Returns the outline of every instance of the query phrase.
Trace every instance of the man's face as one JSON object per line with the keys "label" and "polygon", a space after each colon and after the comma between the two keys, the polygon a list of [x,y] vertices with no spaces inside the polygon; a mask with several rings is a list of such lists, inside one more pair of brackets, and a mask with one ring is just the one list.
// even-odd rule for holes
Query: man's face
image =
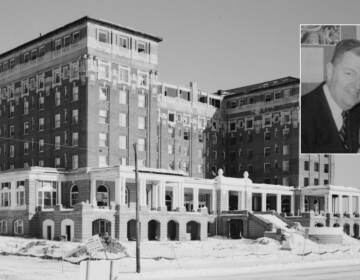
{"label": "man's face", "polygon": [[329,63],[327,66],[327,84],[330,92],[336,103],[344,110],[348,110],[358,103],[360,100],[360,57],[355,54],[351,52],[346,52],[335,64]]}

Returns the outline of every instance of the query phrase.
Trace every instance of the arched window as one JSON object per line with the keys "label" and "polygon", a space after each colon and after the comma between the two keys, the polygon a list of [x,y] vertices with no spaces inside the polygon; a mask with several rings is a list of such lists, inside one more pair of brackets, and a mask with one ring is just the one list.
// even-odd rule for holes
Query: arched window
{"label": "arched window", "polygon": [[3,182],[5,183],[1,183],[0,196],[0,206],[3,207],[10,207],[11,203],[11,197],[10,182]]}
{"label": "arched window", "polygon": [[21,206],[25,205],[25,186],[24,188],[25,182],[23,181],[17,181],[16,198],[16,200],[17,206]]}
{"label": "arched window", "polygon": [[70,206],[72,207],[79,202],[79,192],[78,187],[77,185],[73,185],[71,188],[70,193]]}
{"label": "arched window", "polygon": [[0,233],[5,234],[7,233],[7,221],[5,220],[0,220]]}
{"label": "arched window", "polygon": [[102,185],[97,188],[96,200],[97,198],[97,206],[104,207],[109,206],[109,196],[108,189],[103,185]]}
{"label": "arched window", "polygon": [[14,233],[18,235],[22,235],[23,233],[23,220],[16,220],[14,223]]}

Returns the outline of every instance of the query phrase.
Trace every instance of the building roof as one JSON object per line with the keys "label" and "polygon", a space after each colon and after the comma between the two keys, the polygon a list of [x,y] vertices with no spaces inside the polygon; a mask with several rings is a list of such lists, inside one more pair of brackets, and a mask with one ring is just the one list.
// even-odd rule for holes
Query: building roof
{"label": "building roof", "polygon": [[53,36],[58,33],[78,25],[88,22],[94,23],[102,26],[115,29],[121,31],[125,32],[157,42],[161,42],[163,39],[160,37],[155,36],[127,27],[122,26],[109,22],[102,20],[97,19],[86,16],[81,18],[62,26],[51,31],[34,39],[20,45],[3,53],[0,54],[0,59],[14,52],[18,51],[31,45]]}
{"label": "building roof", "polygon": [[231,89],[223,91],[223,95],[225,95],[224,99],[231,97],[245,95],[269,89],[277,88],[281,86],[284,86],[294,84],[299,84],[299,79],[294,77],[288,76],[289,77],[285,77],[265,82],[254,84],[236,88]]}

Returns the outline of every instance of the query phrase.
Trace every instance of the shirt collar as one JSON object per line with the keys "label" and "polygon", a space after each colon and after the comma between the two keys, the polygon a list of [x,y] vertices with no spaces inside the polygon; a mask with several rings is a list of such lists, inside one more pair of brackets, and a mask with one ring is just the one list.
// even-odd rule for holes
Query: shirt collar
{"label": "shirt collar", "polygon": [[329,105],[332,116],[336,124],[338,130],[340,131],[341,128],[343,123],[342,112],[343,111],[335,101],[331,95],[328,87],[327,84],[325,84],[323,85],[323,89],[328,105]]}

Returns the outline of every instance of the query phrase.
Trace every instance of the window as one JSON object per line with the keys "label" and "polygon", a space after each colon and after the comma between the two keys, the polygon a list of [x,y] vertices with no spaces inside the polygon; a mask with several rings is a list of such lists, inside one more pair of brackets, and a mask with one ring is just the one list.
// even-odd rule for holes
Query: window
{"label": "window", "polygon": [[184,130],[183,139],[185,140],[189,140],[190,136],[190,131],[187,129]]}
{"label": "window", "polygon": [[73,185],[71,188],[70,193],[70,206],[72,207],[79,202],[79,190],[77,185]]}
{"label": "window", "polygon": [[1,199],[0,203],[1,207],[10,207],[11,205],[11,183],[9,182],[3,182],[5,183],[1,183],[0,195]]}
{"label": "window", "polygon": [[77,79],[79,79],[79,64],[76,60],[76,62],[71,63],[70,68],[70,79],[71,81]]}
{"label": "window", "polygon": [[120,90],[119,93],[119,104],[127,104],[127,91],[123,90]]}
{"label": "window", "polygon": [[266,115],[265,117],[264,115],[263,122],[263,127],[271,127],[272,123],[272,116],[270,115]]}
{"label": "window", "polygon": [[143,138],[139,138],[138,141],[138,151],[145,151],[145,139]]}
{"label": "window", "polygon": [[309,178],[305,177],[304,178],[304,186],[308,186],[309,184]]}
{"label": "window", "polygon": [[17,206],[21,206],[25,205],[25,186],[24,188],[25,182],[23,181],[17,181],[16,196],[16,202]]}
{"label": "window", "polygon": [[45,127],[45,119],[43,118],[39,118],[39,131],[43,131]]}
{"label": "window", "polygon": [[98,77],[99,79],[108,80],[110,79],[110,64],[106,62],[102,61],[99,62],[98,73]]}
{"label": "window", "polygon": [[119,36],[118,34],[117,39],[117,45],[123,48],[129,48],[129,38],[124,36]]}
{"label": "window", "polygon": [[275,153],[279,153],[279,146],[280,145],[276,144],[274,146],[274,151]]}
{"label": "window", "polygon": [[44,88],[44,84],[45,76],[43,72],[42,74],[39,74],[38,77],[37,83],[38,81],[37,89],[39,90],[43,90]]}
{"label": "window", "polygon": [[175,150],[175,146],[172,144],[168,144],[168,154],[172,155],[173,153],[174,155]]}
{"label": "window", "polygon": [[139,71],[138,76],[138,86],[141,87],[146,88],[148,85],[148,74],[144,72]]}
{"label": "window", "polygon": [[16,60],[12,59],[10,61],[10,69],[13,69],[15,66],[15,61]]}
{"label": "window", "polygon": [[29,52],[28,52],[24,54],[23,55],[23,63],[25,63],[25,64],[29,62],[30,56]]}
{"label": "window", "polygon": [[145,129],[146,126],[145,121],[145,117],[140,116],[139,118],[138,116],[138,129]]}
{"label": "window", "polygon": [[326,179],[324,179],[324,185],[330,184],[328,183],[330,182]]}
{"label": "window", "polygon": [[269,131],[265,131],[264,134],[264,140],[267,141],[271,140],[271,132]]}
{"label": "window", "polygon": [[61,137],[59,136],[55,136],[55,150],[59,150],[60,149],[61,141]]}
{"label": "window", "polygon": [[129,68],[123,67],[120,66],[119,71],[119,80],[120,82],[129,83]]}
{"label": "window", "polygon": [[78,32],[74,32],[73,35],[73,42],[74,44],[78,42],[80,39],[80,33]]}
{"label": "window", "polygon": [[319,179],[318,178],[314,178],[314,185],[319,185]]}
{"label": "window", "polygon": [[99,147],[107,147],[108,141],[108,137],[107,133],[99,133]]}
{"label": "window", "polygon": [[77,101],[79,98],[78,92],[78,88],[77,86],[73,86],[72,91],[72,101]]}
{"label": "window", "polygon": [[65,36],[63,40],[64,40],[64,47],[68,47],[70,45],[71,41],[71,37],[72,36],[69,35]]}
{"label": "window", "polygon": [[168,121],[172,123],[175,122],[175,114],[171,112],[169,112],[168,115]]}
{"label": "window", "polygon": [[57,39],[56,41],[55,39],[55,51],[59,51],[61,48],[61,39]]}
{"label": "window", "polygon": [[186,126],[190,126],[190,116],[185,114],[183,116],[183,124]]}
{"label": "window", "polygon": [[10,151],[9,154],[10,158],[14,158],[15,150],[15,146],[14,145],[10,145],[9,149],[10,147]]}
{"label": "window", "polygon": [[61,68],[57,68],[53,70],[53,85],[60,85],[61,83]]}
{"label": "window", "polygon": [[285,160],[287,161],[283,161],[283,171],[289,171],[289,161]]}
{"label": "window", "polygon": [[58,106],[61,104],[61,94],[59,90],[58,89],[55,93],[55,105]]}
{"label": "window", "polygon": [[126,150],[127,148],[127,137],[122,135],[120,135],[119,138],[119,148],[122,149]]}
{"label": "window", "polygon": [[66,65],[62,67],[62,78],[65,80],[69,79],[70,72],[69,71],[69,65]]}
{"label": "window", "polygon": [[102,124],[107,124],[108,122],[108,111],[106,110],[99,110],[99,123]]}
{"label": "window", "polygon": [[24,108],[24,112],[23,110],[24,115],[28,114],[29,112],[29,103],[28,99],[24,97],[24,104],[23,102]]}
{"label": "window", "polygon": [[264,156],[267,157],[271,154],[271,147],[264,147]]}
{"label": "window", "polygon": [[98,162],[99,167],[107,167],[108,165],[108,157],[104,155],[99,155]]}
{"label": "window", "polygon": [[38,189],[37,198],[38,196],[37,206],[39,206],[46,209],[52,208],[56,205],[57,197],[57,182],[53,181],[37,181],[39,182]]}
{"label": "window", "polygon": [[236,131],[236,122],[234,121],[232,122],[230,122],[229,125],[229,130],[232,132]]}
{"label": "window", "polygon": [[59,157],[55,157],[55,166],[56,168],[61,167],[61,158]]}
{"label": "window", "polygon": [[61,124],[61,117],[60,113],[59,113],[55,115],[55,123],[54,121],[55,128],[60,128]]}
{"label": "window", "polygon": [[264,172],[266,173],[270,172],[271,168],[271,164],[269,163],[264,163]]}
{"label": "window", "polygon": [[217,144],[217,136],[218,135],[214,134],[212,136],[212,143],[213,145]]}
{"label": "window", "polygon": [[103,101],[107,101],[108,99],[109,93],[109,89],[110,91],[109,87],[100,87],[99,94],[99,100]]}
{"label": "window", "polygon": [[39,139],[39,143],[38,141],[39,145],[39,152],[44,152],[44,139]]}
{"label": "window", "polygon": [[329,171],[329,164],[324,164],[324,173],[328,173]]}
{"label": "window", "polygon": [[169,137],[174,138],[175,136],[175,128],[169,125],[168,128],[168,133]]}
{"label": "window", "polygon": [[146,53],[146,43],[142,41],[137,41],[137,49],[138,53]]}
{"label": "window", "polygon": [[15,129],[13,125],[11,125],[9,129],[9,133],[11,137],[15,135]]}
{"label": "window", "polygon": [[309,170],[309,161],[304,161],[304,170],[307,171]]}
{"label": "window", "polygon": [[124,113],[119,113],[119,126],[122,127],[127,127],[127,115]]}
{"label": "window", "polygon": [[98,41],[105,43],[108,43],[109,41],[109,32],[104,30],[99,30],[98,33]]}
{"label": "window", "polygon": [[15,109],[15,105],[12,101],[10,104],[9,111],[9,117],[14,117]]}
{"label": "window", "polygon": [[5,234],[7,233],[7,221],[5,220],[0,220],[0,233]]}
{"label": "window", "polygon": [[73,132],[72,135],[72,146],[78,146],[78,142],[79,138],[78,132]]}
{"label": "window", "polygon": [[29,132],[29,122],[24,122],[24,135],[27,135]]}
{"label": "window", "polygon": [[246,127],[244,128],[248,129],[252,129],[253,127],[253,119],[246,119],[246,123],[245,121]]}
{"label": "window", "polygon": [[319,163],[317,162],[315,162],[314,167],[314,171],[318,172],[319,170]]}
{"label": "window", "polygon": [[79,120],[78,113],[78,109],[73,109],[72,112],[72,124],[77,124]]}
{"label": "window", "polygon": [[29,150],[29,144],[30,143],[26,142],[24,144],[24,154],[28,154]]}
{"label": "window", "polygon": [[18,235],[22,235],[23,233],[23,220],[16,220],[14,223],[14,234]]}
{"label": "window", "polygon": [[78,167],[78,155],[73,155],[72,158],[72,169],[77,169]]}
{"label": "window", "polygon": [[289,145],[288,144],[284,144],[283,147],[283,155],[288,155],[289,153]]}
{"label": "window", "polygon": [[42,57],[45,53],[45,47],[44,46],[40,46],[39,49],[39,57]]}
{"label": "window", "polygon": [[139,94],[138,97],[138,107],[143,108],[146,106],[146,96],[143,94]]}
{"label": "window", "polygon": [[44,109],[44,103],[45,101],[44,94],[45,93],[41,92],[39,94],[39,109]]}

